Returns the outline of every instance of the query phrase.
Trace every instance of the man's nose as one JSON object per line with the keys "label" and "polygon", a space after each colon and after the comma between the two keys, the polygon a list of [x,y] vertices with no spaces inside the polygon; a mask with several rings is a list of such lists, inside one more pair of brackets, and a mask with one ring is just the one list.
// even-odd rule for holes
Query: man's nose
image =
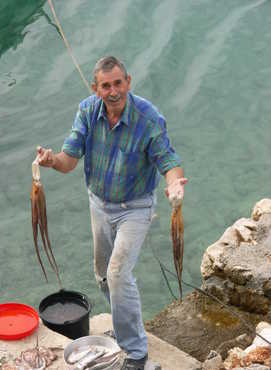
{"label": "man's nose", "polygon": [[110,95],[115,96],[118,94],[117,90],[115,86],[111,86],[110,93]]}

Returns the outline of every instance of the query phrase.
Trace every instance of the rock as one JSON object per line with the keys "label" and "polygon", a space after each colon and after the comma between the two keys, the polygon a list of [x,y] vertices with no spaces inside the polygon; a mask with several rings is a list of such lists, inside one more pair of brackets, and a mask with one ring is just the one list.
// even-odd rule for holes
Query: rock
{"label": "rock", "polygon": [[270,369],[271,363],[271,347],[265,347],[259,346],[261,347],[257,347],[249,352],[244,358],[243,361],[246,366],[248,366],[254,363],[260,364],[259,363],[269,367]]}
{"label": "rock", "polygon": [[242,218],[236,221],[231,227],[227,228],[219,240],[207,248],[204,254],[201,266],[201,272],[203,279],[202,289],[215,295],[226,303],[239,306],[251,312],[256,312],[264,314],[270,310],[271,300],[271,199],[264,199],[256,204],[252,212],[252,218]]}
{"label": "rock", "polygon": [[[241,218],[226,230],[219,240],[207,248],[202,261],[201,269],[204,293],[197,289],[181,301],[174,301],[147,323],[147,330],[203,362],[205,367],[214,370],[214,366],[219,366],[215,360],[215,364],[210,363],[213,358],[206,357],[214,349],[225,361],[223,370],[238,369],[271,370],[271,364],[242,363],[242,359],[248,355],[244,350],[251,344],[254,337],[256,324],[262,321],[271,322],[271,200],[265,199],[255,205],[251,218]],[[213,297],[207,296],[206,292],[211,293],[228,305],[224,306]],[[264,350],[253,355],[267,356],[269,351]],[[264,361],[269,361],[268,356]]]}
{"label": "rock", "polygon": [[223,366],[221,355],[214,351],[211,351],[204,362],[202,368],[202,370],[219,370],[222,368],[222,364]]}
{"label": "rock", "polygon": [[245,355],[244,351],[237,347],[235,347],[229,351],[229,354],[227,358],[224,362],[224,365],[225,369],[235,369],[239,367],[239,368],[243,365],[242,362]]}
{"label": "rock", "polygon": [[[269,323],[265,322],[260,322],[256,327],[256,333],[259,334],[260,334],[260,336],[256,335],[251,345],[246,348],[245,351],[247,354],[258,347],[263,347],[270,346],[271,349],[271,326]],[[270,343],[268,343],[263,339],[265,339]]]}
{"label": "rock", "polygon": [[[225,361],[223,366],[227,369],[264,369],[266,368],[270,370],[271,366],[271,326],[268,322],[260,322],[256,327],[256,332],[262,336],[260,337],[256,335],[253,341],[253,343],[244,350],[239,349],[241,348],[236,347],[229,351],[229,355]],[[269,345],[263,338],[270,341]]]}
{"label": "rock", "polygon": [[233,370],[270,370],[270,367],[268,367],[264,365],[257,364],[253,364],[248,367],[237,367]]}
{"label": "rock", "polygon": [[216,273],[217,276],[221,272],[222,272],[225,266],[223,259],[223,255],[225,247],[224,244],[218,242],[208,247],[203,256],[203,258],[201,266],[201,274],[204,279],[207,279],[215,273]]}
{"label": "rock", "polygon": [[247,334],[243,334],[238,336],[237,337],[223,342],[216,348],[216,352],[220,354],[223,360],[224,359],[227,357],[228,353],[229,350],[235,347],[237,347],[243,349],[243,350],[247,348],[252,342],[252,337]]}
{"label": "rock", "polygon": [[257,203],[255,205],[251,216],[253,220],[258,221],[263,214],[266,214],[271,213],[271,199],[263,199]]}

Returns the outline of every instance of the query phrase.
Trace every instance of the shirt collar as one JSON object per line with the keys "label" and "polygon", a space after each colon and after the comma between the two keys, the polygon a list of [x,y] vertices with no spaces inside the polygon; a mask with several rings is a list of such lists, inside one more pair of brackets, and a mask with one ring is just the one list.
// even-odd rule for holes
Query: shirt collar
{"label": "shirt collar", "polygon": [[[125,107],[123,112],[120,118],[119,122],[121,122],[127,125],[128,127],[129,123],[129,114],[131,106],[131,98],[129,92],[127,95],[127,99]],[[102,118],[105,119],[107,119],[106,114],[105,105],[103,101],[102,100],[101,108],[100,106],[99,113],[97,119],[98,120]]]}

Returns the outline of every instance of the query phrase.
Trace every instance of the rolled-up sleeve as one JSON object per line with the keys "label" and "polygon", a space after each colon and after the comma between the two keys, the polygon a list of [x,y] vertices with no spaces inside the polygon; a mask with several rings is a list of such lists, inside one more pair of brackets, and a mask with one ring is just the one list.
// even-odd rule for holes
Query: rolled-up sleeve
{"label": "rolled-up sleeve", "polygon": [[173,168],[181,166],[181,160],[180,158],[172,147],[169,139],[167,133],[165,120],[161,117],[160,117],[158,126],[153,132],[152,138],[149,145],[148,150],[148,155],[151,162],[155,164],[159,172],[163,175]]}
{"label": "rolled-up sleeve", "polygon": [[80,158],[85,154],[85,143],[88,132],[88,127],[86,113],[85,109],[79,105],[79,108],[75,117],[70,134],[64,141],[64,143],[62,147],[62,151],[69,155],[73,157]]}

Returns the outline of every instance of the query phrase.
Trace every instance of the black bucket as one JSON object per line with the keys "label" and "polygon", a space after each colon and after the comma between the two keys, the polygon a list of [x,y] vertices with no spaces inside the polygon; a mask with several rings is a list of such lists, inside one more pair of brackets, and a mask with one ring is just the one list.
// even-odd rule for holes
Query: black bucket
{"label": "black bucket", "polygon": [[78,292],[73,291],[59,290],[61,291],[48,296],[41,301],[39,307],[39,314],[42,321],[45,326],[52,330],[72,339],[76,339],[85,336],[89,336],[89,316],[92,306],[86,296]]}

